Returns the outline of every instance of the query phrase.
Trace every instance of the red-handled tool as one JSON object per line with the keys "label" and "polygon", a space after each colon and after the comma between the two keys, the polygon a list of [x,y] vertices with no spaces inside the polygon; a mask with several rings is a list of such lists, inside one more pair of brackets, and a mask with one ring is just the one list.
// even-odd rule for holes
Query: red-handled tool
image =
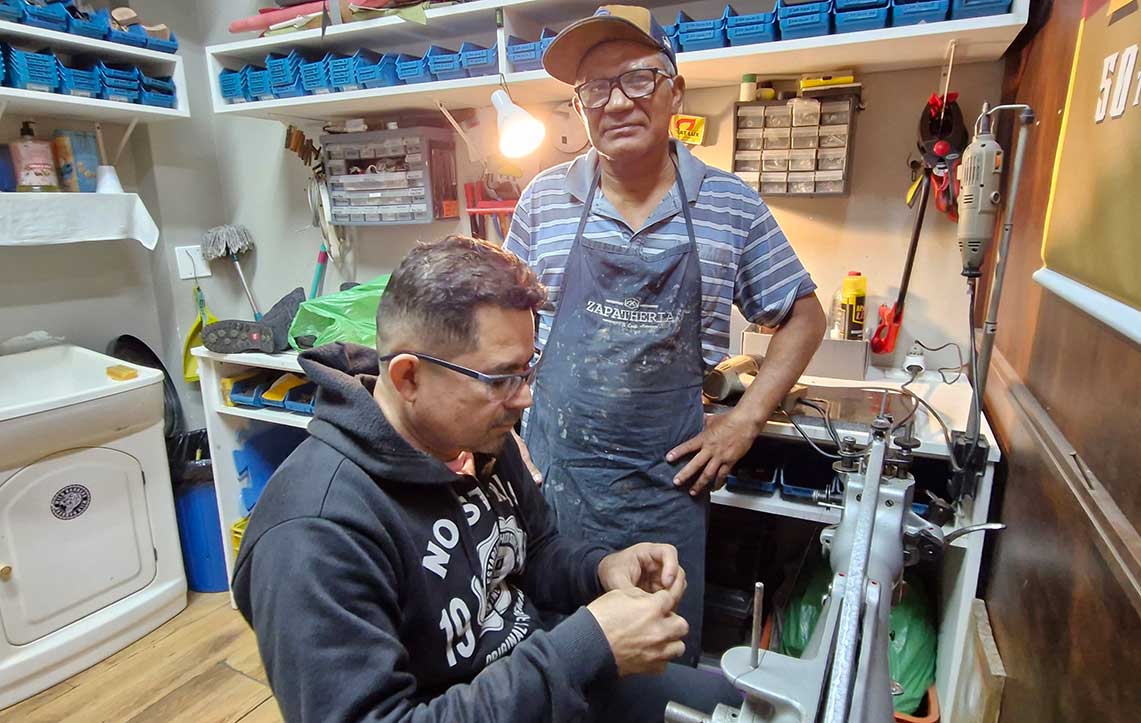
{"label": "red-handled tool", "polygon": [[[894,351],[896,341],[903,319],[904,307],[918,242],[924,220],[931,181],[930,172],[925,169],[919,183],[918,198],[918,207],[896,302],[891,306],[881,305],[879,309],[879,322],[870,340],[871,350],[877,354],[888,354]],[[910,201],[915,202],[915,195]]]}

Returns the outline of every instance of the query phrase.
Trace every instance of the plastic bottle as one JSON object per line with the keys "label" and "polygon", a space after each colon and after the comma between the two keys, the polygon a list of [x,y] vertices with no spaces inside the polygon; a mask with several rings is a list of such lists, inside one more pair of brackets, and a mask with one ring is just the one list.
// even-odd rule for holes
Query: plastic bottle
{"label": "plastic bottle", "polygon": [[19,141],[11,144],[11,155],[17,183],[17,192],[30,192],[59,191],[51,141],[35,139],[32,121],[25,121],[22,125]]}
{"label": "plastic bottle", "polygon": [[867,281],[859,271],[849,271],[842,284],[842,293],[841,306],[843,313],[843,338],[850,340],[862,340],[864,336],[865,306],[867,289]]}
{"label": "plastic bottle", "polygon": [[828,325],[827,338],[835,340],[840,340],[844,339],[844,319],[842,287],[837,287],[832,297],[832,301],[828,318],[829,323]]}
{"label": "plastic bottle", "polygon": [[756,74],[744,74],[741,79],[739,97],[739,102],[751,102],[756,100],[757,94],[757,78]]}

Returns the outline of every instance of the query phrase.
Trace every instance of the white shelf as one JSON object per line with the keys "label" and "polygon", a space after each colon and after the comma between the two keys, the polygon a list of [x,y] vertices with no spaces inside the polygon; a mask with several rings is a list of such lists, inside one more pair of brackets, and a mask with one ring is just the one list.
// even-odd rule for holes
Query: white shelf
{"label": "white shelf", "polygon": [[289,351],[278,354],[268,354],[253,352],[230,354],[222,354],[208,350],[204,347],[200,346],[192,349],[191,354],[196,357],[222,363],[234,364],[289,372],[304,373],[298,361],[298,353],[294,351]]}
{"label": "white shelf", "polygon": [[[1029,0],[1015,0],[1009,14],[731,47],[678,54],[679,68],[691,88],[737,85],[743,71],[757,71],[767,76],[851,68],[860,73],[939,66],[944,62],[950,41],[956,41],[955,64],[999,60],[1027,22]],[[262,62],[268,52],[285,52],[290,48],[350,51],[363,47],[380,51],[419,42],[421,49],[432,41],[455,47],[463,39],[493,34],[495,8],[507,8],[508,29],[498,31],[501,45],[513,22],[558,26],[593,9],[576,0],[479,0],[469,3],[428,10],[428,26],[415,25],[395,16],[332,27],[322,39],[319,29],[207,47],[206,52],[212,85],[217,86],[217,75],[223,67],[237,68],[248,62]],[[487,106],[498,76],[466,79],[248,103],[226,104],[214,87],[214,111],[222,114],[317,121],[410,109],[435,109],[437,100],[454,108]],[[571,89],[539,71],[505,73],[505,80],[520,103],[554,102],[569,99]],[[505,61],[505,50],[500,48],[501,66]]]}
{"label": "white shelf", "polygon": [[220,406],[217,410],[218,413],[228,416],[238,417],[273,424],[282,425],[305,429],[312,420],[311,416],[273,409],[264,409],[249,408],[237,406],[233,407]]}
{"label": "white shelf", "polygon": [[710,494],[711,503],[791,518],[826,524],[837,524],[841,518],[838,510],[808,503],[797,502],[784,499],[778,491],[768,495],[736,492],[724,488]]}
{"label": "white shelf", "polygon": [[0,193],[0,246],[38,246],[124,239],[138,240],[145,247],[153,250],[159,238],[159,230],[137,194],[62,193]]}
{"label": "white shelf", "polygon": [[5,87],[0,87],[0,103],[3,113],[10,115],[61,118],[127,123],[136,120],[143,122],[165,121],[190,117],[188,107],[170,109],[138,104]]}
{"label": "white shelf", "polygon": [[71,54],[91,54],[110,61],[128,62],[145,65],[151,68],[164,68],[168,70],[180,63],[181,57],[176,54],[156,51],[64,32],[59,32],[7,21],[0,21],[0,38],[8,42],[36,47],[49,47],[54,50]]}

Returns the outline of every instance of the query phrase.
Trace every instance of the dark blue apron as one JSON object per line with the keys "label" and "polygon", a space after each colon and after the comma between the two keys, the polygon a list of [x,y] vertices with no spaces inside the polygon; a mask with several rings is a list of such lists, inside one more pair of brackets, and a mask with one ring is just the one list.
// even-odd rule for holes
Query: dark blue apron
{"label": "dark blue apron", "polygon": [[700,656],[708,495],[692,496],[671,482],[682,465],[665,462],[668,450],[700,433],[703,427],[701,333],[701,273],[691,213],[681,179],[676,169],[678,190],[690,243],[651,256],[638,243],[616,244],[583,237],[600,180],[595,173],[568,259],[558,307],[533,390],[533,399],[525,434],[532,457],[544,476],[543,493],[556,514],[560,533],[619,549],[642,541],[675,544],[689,585],[678,611],[690,624],[685,661],[695,665]]}

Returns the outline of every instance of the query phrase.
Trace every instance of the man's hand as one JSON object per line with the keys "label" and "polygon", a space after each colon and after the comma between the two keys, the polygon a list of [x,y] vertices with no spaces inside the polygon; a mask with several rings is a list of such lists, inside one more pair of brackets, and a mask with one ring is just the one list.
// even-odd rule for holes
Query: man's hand
{"label": "man's hand", "polygon": [[640,543],[602,558],[598,568],[598,579],[606,591],[637,588],[651,594],[663,590],[669,591],[676,600],[680,600],[687,584],[684,570],[679,565],[676,547],[668,544]]}
{"label": "man's hand", "polygon": [[712,483],[714,491],[724,486],[727,477],[733,467],[750,449],[759,431],[759,427],[738,408],[728,413],[705,416],[705,429],[698,435],[676,447],[667,454],[666,459],[671,463],[690,453],[695,455],[674,478],[674,485],[683,486],[696,476],[690,488],[690,494],[696,496]]}
{"label": "man's hand", "polygon": [[530,473],[536,485],[541,486],[543,482],[542,474],[535,465],[531,457],[528,449],[524,441],[518,433],[513,430],[511,433],[518,447],[523,462]]}
{"label": "man's hand", "polygon": [[661,590],[653,594],[637,589],[629,588],[608,592],[591,603],[587,607],[605,634],[621,676],[644,673],[659,673],[664,671],[668,662],[682,655],[686,649],[682,640],[688,632],[689,627],[685,620],[673,612],[677,601],[669,591]]}

